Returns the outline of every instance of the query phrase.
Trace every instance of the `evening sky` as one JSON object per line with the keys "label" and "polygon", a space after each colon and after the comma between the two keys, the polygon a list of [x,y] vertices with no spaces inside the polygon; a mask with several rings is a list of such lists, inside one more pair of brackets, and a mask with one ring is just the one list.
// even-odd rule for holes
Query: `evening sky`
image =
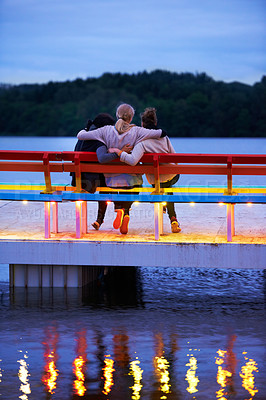
{"label": "evening sky", "polygon": [[98,77],[106,72],[135,73],[160,69],[176,72],[206,73],[216,80],[221,80],[226,82],[237,81],[250,84],[260,81],[266,70],[266,0],[95,0],[0,0],[0,82],[13,84],[73,80],[77,78]]}

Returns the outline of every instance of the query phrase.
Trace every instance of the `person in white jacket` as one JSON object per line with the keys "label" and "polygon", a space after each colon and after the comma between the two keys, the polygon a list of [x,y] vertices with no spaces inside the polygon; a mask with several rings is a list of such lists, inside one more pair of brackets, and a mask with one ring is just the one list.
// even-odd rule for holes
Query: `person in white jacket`
{"label": "person in white jacket", "polygon": [[[147,139],[163,137],[166,133],[156,127],[153,129],[149,129],[131,124],[135,111],[131,105],[123,103],[116,110],[117,121],[115,126],[105,126],[91,131],[81,130],[76,137],[80,140],[98,140],[104,143],[109,148],[121,148],[126,145],[134,146]],[[141,187],[143,182],[141,174],[104,174],[107,186],[112,188],[129,189],[136,187]],[[115,202],[115,211],[117,214],[112,227],[119,229],[122,234],[126,234],[128,231],[129,217],[129,211],[133,202]]]}
{"label": "person in white jacket", "polygon": [[[154,139],[150,139],[140,142],[134,146],[131,154],[129,154],[116,148],[109,148],[108,151],[113,153],[114,151],[120,158],[120,160],[130,165],[136,165],[145,153],[176,153],[167,135],[165,137]],[[155,108],[146,108],[144,112],[141,114],[142,126],[149,129],[156,129],[157,125],[157,117]],[[180,225],[177,219],[174,204],[173,202],[168,202],[166,206],[171,225],[171,229],[173,233],[177,233],[181,231]],[[160,186],[163,188],[168,188],[173,186],[179,179],[179,175],[173,174],[164,174],[160,176]],[[150,184],[154,187],[155,181],[154,174],[146,174],[147,179]]]}

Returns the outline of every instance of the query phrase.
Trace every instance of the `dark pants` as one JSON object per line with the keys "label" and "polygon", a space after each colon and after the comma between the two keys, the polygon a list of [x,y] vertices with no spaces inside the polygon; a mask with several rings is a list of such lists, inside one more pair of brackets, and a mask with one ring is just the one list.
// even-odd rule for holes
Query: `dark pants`
{"label": "dark pants", "polygon": [[[178,174],[169,181],[165,182],[161,182],[160,185],[161,188],[169,188],[173,186],[179,179],[180,175]],[[167,202],[167,204],[166,205],[169,218],[171,220],[172,217],[174,217],[176,218],[175,208],[174,207],[174,203],[172,202]],[[152,187],[155,187],[155,185],[152,185]],[[172,195],[172,193],[168,193],[171,195]]]}
{"label": "dark pants", "polygon": [[[103,174],[99,173],[92,173],[84,172],[82,173],[81,174],[81,181],[82,189],[83,189],[90,193],[95,193],[97,187],[106,187],[105,178]],[[107,207],[107,202],[105,201],[98,201],[98,208],[97,221],[100,225],[101,224],[103,223]],[[71,181],[72,186],[76,186],[76,184],[75,173],[71,173],[72,179],[72,183]]]}
{"label": "dark pants", "polygon": [[[124,215],[129,215],[129,211],[134,201],[125,201],[127,202],[120,201],[116,201],[118,202],[114,202],[114,208],[115,210],[120,209],[124,209]],[[123,190],[136,188],[137,187],[143,187],[140,185],[135,185],[137,186],[127,187],[116,187],[116,189],[123,189]],[[134,192],[134,194],[139,194],[139,192]],[[117,193],[124,194],[120,192],[119,192]]]}

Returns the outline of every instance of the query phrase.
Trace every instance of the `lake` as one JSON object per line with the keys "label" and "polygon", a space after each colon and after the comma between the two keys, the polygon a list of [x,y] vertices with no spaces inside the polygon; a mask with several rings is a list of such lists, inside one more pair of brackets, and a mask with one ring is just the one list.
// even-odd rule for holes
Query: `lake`
{"label": "lake", "polygon": [[[0,321],[1,339],[0,362],[0,397],[6,400],[21,399],[45,399],[66,400],[70,399],[117,400],[137,399],[202,400],[266,400],[266,271],[240,269],[234,270],[187,268],[144,268],[139,266],[118,268],[111,274],[101,275],[95,285],[81,289],[21,289],[9,290],[7,265],[0,265]],[[214,153],[265,154],[266,139],[175,139],[171,139],[177,153]],[[1,137],[1,149],[34,150],[73,150],[76,138],[29,138]],[[204,184],[213,178],[206,176],[201,180],[192,176],[182,176],[178,184]],[[0,181],[19,180],[18,176],[0,173]],[[26,180],[38,183],[42,177],[28,174]],[[51,177],[58,183],[60,178],[65,182],[69,182],[69,176]],[[250,177],[239,177],[239,184],[250,183]],[[253,179],[254,184],[265,184],[261,178]],[[218,177],[214,184],[223,184],[223,178]]]}

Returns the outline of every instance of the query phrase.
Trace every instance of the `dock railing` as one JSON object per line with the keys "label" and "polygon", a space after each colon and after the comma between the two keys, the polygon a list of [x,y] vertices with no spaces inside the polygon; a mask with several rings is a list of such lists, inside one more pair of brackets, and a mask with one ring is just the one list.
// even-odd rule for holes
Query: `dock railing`
{"label": "dock railing", "polygon": [[[231,241],[234,234],[234,205],[238,203],[251,202],[263,204],[266,202],[266,187],[233,187],[233,177],[237,175],[266,176],[266,155],[212,154],[175,154],[155,153],[145,154],[136,166],[130,166],[115,160],[108,164],[98,164],[96,153],[82,152],[19,151],[10,151],[1,150],[0,155],[0,171],[17,171],[42,172],[44,176],[44,186],[26,185],[22,182],[18,184],[0,184],[0,199],[22,200],[26,190],[38,190],[42,187],[42,193],[33,197],[28,195],[29,200],[45,201],[45,237],[50,237],[50,202],[59,202],[65,200],[76,202],[76,236],[80,238],[82,233],[87,230],[79,224],[86,219],[81,215],[80,201],[115,200],[133,200],[155,203],[155,239],[158,240],[162,230],[162,202],[168,201],[184,203],[189,202],[217,203],[222,202],[227,205],[227,240]],[[81,172],[145,174],[149,173],[155,175],[155,188],[138,188],[137,192],[141,194],[135,194],[133,189],[117,194],[117,189],[103,188],[97,188],[102,192],[95,194],[84,193],[81,184]],[[223,175],[227,177],[226,188],[204,187],[193,187],[185,188],[175,187],[163,190],[160,186],[160,174]],[[51,175],[55,172],[67,173],[74,172],[76,179],[76,188],[68,185],[53,185]],[[108,194],[101,193],[108,190]],[[171,196],[166,195],[171,192]]]}

